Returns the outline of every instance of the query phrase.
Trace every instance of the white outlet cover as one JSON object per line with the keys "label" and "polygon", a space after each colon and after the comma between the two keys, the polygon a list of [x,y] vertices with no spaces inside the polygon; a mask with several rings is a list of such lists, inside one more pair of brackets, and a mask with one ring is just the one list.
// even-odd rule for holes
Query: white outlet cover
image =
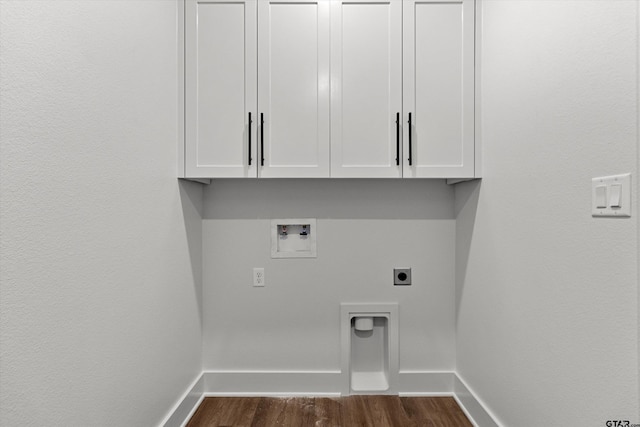
{"label": "white outlet cover", "polygon": [[256,287],[264,287],[265,285],[265,281],[264,268],[253,268],[253,286]]}
{"label": "white outlet cover", "polygon": [[[592,216],[597,217],[631,217],[631,206],[632,202],[631,198],[632,190],[631,174],[625,174],[592,178]],[[596,192],[596,187],[606,186],[606,207],[602,208],[598,207]],[[621,185],[621,190],[620,207],[611,207],[612,203],[611,198],[613,193],[612,188],[613,185]]]}

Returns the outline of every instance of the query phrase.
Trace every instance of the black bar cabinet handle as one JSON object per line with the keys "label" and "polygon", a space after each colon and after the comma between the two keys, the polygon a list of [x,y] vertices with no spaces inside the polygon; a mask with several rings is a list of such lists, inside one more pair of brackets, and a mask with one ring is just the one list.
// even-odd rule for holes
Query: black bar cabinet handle
{"label": "black bar cabinet handle", "polygon": [[410,111],[408,114],[408,127],[409,125],[408,134],[408,146],[409,152],[408,163],[410,167],[412,164],[412,114]]}
{"label": "black bar cabinet handle", "polygon": [[396,114],[396,165],[400,165],[400,159],[399,155],[400,149],[400,114],[398,111]]}
{"label": "black bar cabinet handle", "polygon": [[250,167],[252,163],[251,148],[252,150],[251,138],[252,118],[252,114],[250,111],[248,114],[248,164]]}
{"label": "black bar cabinet handle", "polygon": [[261,166],[264,166],[264,117],[263,113],[260,113],[261,131]]}

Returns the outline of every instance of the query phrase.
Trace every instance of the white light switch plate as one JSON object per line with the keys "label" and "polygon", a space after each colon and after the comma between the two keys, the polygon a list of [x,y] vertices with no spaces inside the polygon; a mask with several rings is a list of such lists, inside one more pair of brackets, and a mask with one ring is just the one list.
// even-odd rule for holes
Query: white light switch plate
{"label": "white light switch plate", "polygon": [[[597,217],[631,217],[631,184],[631,173],[611,176],[592,178],[592,216]],[[596,187],[601,187],[606,185],[606,207],[599,207]],[[619,192],[613,190],[620,190],[619,196],[619,200],[613,200]],[[612,206],[619,202],[620,206],[616,207]]]}

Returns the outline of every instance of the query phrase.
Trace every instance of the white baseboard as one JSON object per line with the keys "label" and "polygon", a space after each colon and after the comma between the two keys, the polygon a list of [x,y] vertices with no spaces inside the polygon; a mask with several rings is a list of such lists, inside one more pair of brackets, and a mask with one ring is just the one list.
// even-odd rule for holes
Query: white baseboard
{"label": "white baseboard", "polygon": [[203,374],[200,374],[197,378],[187,390],[182,397],[176,404],[165,419],[160,425],[164,427],[182,427],[191,417],[200,404],[204,397],[204,381]]}
{"label": "white baseboard", "polygon": [[460,376],[460,375],[456,373],[454,383],[454,396],[459,405],[471,421],[478,427],[501,427],[496,418],[466,384]]}
{"label": "white baseboard", "polygon": [[[184,395],[167,418],[161,425],[165,427],[183,427],[206,396],[295,396],[337,397],[342,395],[343,374],[339,371],[204,371]],[[456,372],[452,371],[437,372],[433,371],[400,371],[398,375],[398,395],[403,396],[453,396],[467,416],[476,427],[500,427],[495,418],[469,388]]]}
{"label": "white baseboard", "polygon": [[455,373],[452,371],[399,371],[399,388],[398,395],[403,396],[449,396],[453,394],[454,390],[454,383]]}
{"label": "white baseboard", "polygon": [[204,371],[203,376],[205,381],[204,394],[208,396],[340,396],[341,371]]}

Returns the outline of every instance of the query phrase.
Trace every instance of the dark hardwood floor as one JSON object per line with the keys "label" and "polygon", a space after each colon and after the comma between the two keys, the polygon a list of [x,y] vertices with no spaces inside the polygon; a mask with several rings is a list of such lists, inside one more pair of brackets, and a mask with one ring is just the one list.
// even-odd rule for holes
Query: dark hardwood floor
{"label": "dark hardwood floor", "polygon": [[211,397],[205,398],[186,427],[261,426],[293,426],[297,427],[310,426],[339,426],[343,427],[358,426],[368,426],[375,427],[392,426],[467,427],[473,426],[452,397],[405,397],[377,395],[373,396],[352,396],[336,398],[318,398],[308,397],[285,398],[263,397]]}

